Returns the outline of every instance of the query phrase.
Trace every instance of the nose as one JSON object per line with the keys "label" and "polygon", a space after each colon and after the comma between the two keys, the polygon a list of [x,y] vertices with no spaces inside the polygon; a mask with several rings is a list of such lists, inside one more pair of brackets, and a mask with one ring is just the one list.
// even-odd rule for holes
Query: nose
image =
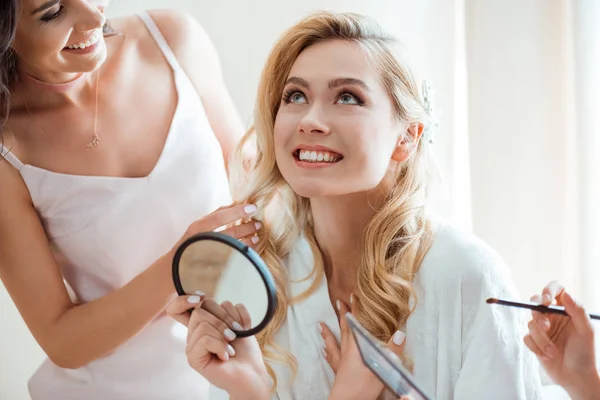
{"label": "nose", "polygon": [[305,116],[301,120],[298,126],[298,133],[306,135],[328,135],[332,132],[326,121],[324,113],[317,107],[313,105]]}
{"label": "nose", "polygon": [[103,7],[99,4],[94,3],[96,2],[82,1],[79,15],[74,27],[77,31],[81,32],[85,32],[100,28],[105,24],[106,18],[103,12]]}

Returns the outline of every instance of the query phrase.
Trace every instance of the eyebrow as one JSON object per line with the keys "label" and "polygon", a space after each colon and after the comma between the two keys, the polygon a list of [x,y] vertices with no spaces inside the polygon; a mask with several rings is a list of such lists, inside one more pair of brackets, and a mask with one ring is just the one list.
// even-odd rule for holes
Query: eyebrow
{"label": "eyebrow", "polygon": [[60,2],[58,1],[60,0],[49,0],[38,7],[31,12],[31,15],[34,15],[49,8],[50,8]]}
{"label": "eyebrow", "polygon": [[[336,78],[328,81],[328,88],[333,89],[341,86],[350,85],[354,85],[359,86],[365,90],[370,92],[370,89],[367,84],[363,81],[359,79],[353,78]],[[295,84],[304,88],[309,89],[309,83],[302,78],[297,77],[293,76],[286,81],[286,85],[289,84]]]}

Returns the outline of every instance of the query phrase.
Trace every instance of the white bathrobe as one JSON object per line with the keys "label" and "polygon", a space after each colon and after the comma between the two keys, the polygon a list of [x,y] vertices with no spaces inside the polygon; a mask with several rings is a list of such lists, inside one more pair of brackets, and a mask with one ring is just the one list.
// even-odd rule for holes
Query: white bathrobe
{"label": "white bathrobe", "polygon": [[[414,362],[414,378],[428,394],[438,400],[541,400],[541,386],[537,360],[523,345],[528,316],[526,311],[486,304],[487,297],[518,298],[508,270],[498,255],[478,238],[457,230],[441,220],[436,220],[434,243],[426,255],[413,283],[417,294],[417,306],[403,329],[407,336],[405,350]],[[289,307],[287,318],[275,338],[277,343],[290,351],[298,361],[297,379],[292,380],[291,372],[286,365],[275,365],[278,383],[275,400],[327,400],[335,375],[321,354],[323,343],[317,328],[317,322],[324,321],[339,339],[339,324],[329,299],[327,283],[324,278],[322,284],[312,296],[303,302]],[[313,257],[307,242],[301,239],[287,259],[291,282],[307,277],[313,266]],[[291,294],[295,296],[310,286],[310,281],[290,284]],[[226,394],[213,388],[210,399],[227,398]]]}

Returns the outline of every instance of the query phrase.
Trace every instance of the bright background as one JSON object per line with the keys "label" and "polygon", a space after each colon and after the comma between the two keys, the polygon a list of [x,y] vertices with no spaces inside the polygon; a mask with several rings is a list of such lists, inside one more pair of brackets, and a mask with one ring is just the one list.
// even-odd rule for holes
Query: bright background
{"label": "bright background", "polygon": [[[600,100],[600,3],[596,0],[370,0],[307,0],[303,1],[275,0],[248,1],[236,0],[205,1],[195,0],[114,0],[106,11],[111,17],[154,8],[175,8],[187,11],[197,18],[210,35],[220,55],[226,83],[242,118],[249,124],[259,75],[270,48],[281,32],[310,11],[317,9],[360,12],[372,16],[407,45],[420,65],[423,75],[434,81],[442,118],[435,147],[445,176],[445,196],[438,201],[439,213],[481,237],[499,252],[510,267],[521,295],[527,298],[554,278],[560,280],[591,309],[600,310],[600,296],[593,289],[600,281],[600,115],[597,111]],[[4,289],[0,285],[0,400],[27,400],[26,381],[43,359],[43,354],[29,333]]]}

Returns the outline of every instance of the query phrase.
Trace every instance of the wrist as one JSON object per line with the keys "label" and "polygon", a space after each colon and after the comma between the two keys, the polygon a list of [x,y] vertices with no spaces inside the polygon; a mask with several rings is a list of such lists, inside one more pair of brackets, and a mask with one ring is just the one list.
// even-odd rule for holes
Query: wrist
{"label": "wrist", "polygon": [[588,375],[584,376],[572,385],[564,386],[569,395],[575,400],[596,400],[600,399],[600,376],[597,370],[594,369],[594,371]]}
{"label": "wrist", "polygon": [[262,381],[257,380],[253,381],[251,385],[238,392],[233,392],[229,393],[230,397],[230,400],[270,400],[270,392],[268,386]]}

